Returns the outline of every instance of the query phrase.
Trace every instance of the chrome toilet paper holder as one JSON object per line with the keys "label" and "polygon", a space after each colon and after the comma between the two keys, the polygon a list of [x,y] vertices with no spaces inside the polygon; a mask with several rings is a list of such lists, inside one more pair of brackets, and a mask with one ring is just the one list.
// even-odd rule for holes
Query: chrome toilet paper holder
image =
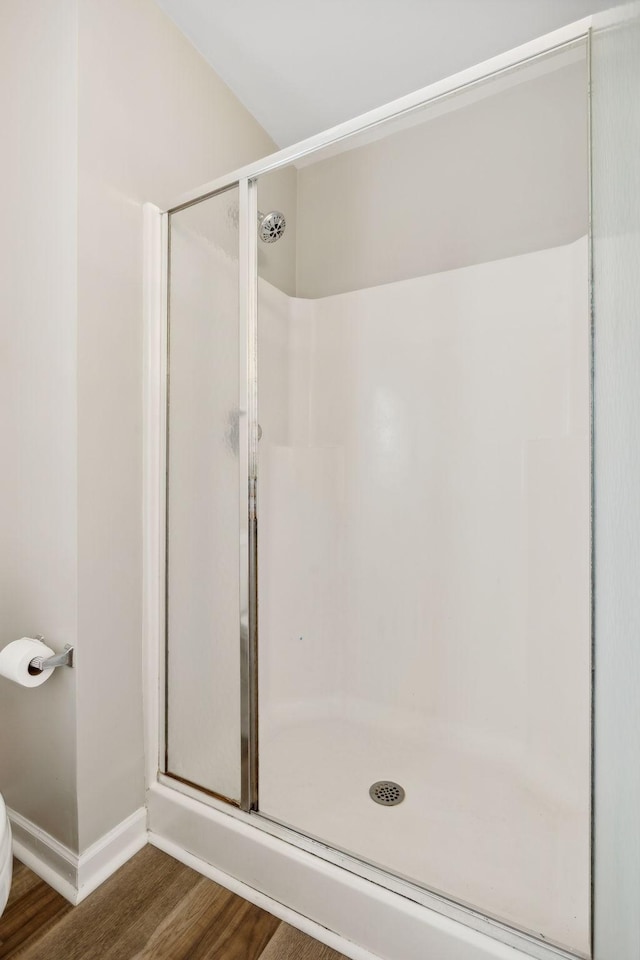
{"label": "chrome toilet paper holder", "polygon": [[[66,644],[62,653],[46,658],[39,656],[34,657],[30,662],[29,667],[38,672],[63,666],[73,667],[73,654],[74,650],[73,646]],[[46,642],[42,635],[38,635],[34,638],[42,642]]]}

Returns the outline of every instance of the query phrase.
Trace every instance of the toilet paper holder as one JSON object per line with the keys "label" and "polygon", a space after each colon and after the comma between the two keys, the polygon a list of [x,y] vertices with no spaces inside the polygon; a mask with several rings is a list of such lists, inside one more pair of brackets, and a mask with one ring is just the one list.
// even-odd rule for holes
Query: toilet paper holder
{"label": "toilet paper holder", "polygon": [[[66,644],[63,652],[48,658],[37,656],[30,661],[30,668],[38,672],[63,666],[73,667],[73,654],[74,650],[73,646]],[[38,635],[34,638],[45,643],[43,635]]]}

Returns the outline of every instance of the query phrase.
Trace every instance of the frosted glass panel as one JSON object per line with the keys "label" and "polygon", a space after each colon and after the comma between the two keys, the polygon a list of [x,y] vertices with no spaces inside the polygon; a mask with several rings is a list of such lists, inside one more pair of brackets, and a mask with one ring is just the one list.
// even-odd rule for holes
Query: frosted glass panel
{"label": "frosted glass panel", "polygon": [[170,257],[168,462],[167,729],[167,768],[169,773],[235,801],[240,798],[239,481],[238,435],[239,359],[238,280],[238,192],[235,188],[170,216]]}

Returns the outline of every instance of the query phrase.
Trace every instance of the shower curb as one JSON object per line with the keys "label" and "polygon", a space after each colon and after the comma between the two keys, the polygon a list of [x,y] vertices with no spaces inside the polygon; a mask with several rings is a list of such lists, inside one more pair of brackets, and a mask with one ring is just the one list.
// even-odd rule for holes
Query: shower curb
{"label": "shower curb", "polygon": [[508,944],[327,861],[239,819],[158,782],[148,792],[149,816],[149,842],[211,879],[354,960],[423,960],[428,956],[444,960],[513,960],[567,958],[571,955],[533,940],[528,950]]}

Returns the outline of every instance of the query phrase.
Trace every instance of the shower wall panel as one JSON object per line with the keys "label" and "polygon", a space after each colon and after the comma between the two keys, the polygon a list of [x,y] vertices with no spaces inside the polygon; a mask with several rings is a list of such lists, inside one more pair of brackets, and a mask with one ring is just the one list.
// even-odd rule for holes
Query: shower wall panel
{"label": "shower wall panel", "polygon": [[[512,86],[495,91],[496,80],[474,94],[458,95],[443,108],[443,113],[391,134],[379,133],[379,139],[326,158],[313,156],[298,172],[297,296],[317,298],[568,244],[588,232],[588,134],[587,67],[584,51],[574,50],[575,62],[558,67],[559,56],[538,65],[539,75],[531,68],[511,77]],[[259,182],[270,182],[271,173]]]}
{"label": "shower wall panel", "polygon": [[[291,299],[262,281],[259,296],[260,457],[259,475],[260,810],[275,819],[532,933],[587,955],[589,949],[590,821],[590,620],[589,335],[587,292],[587,240],[565,246],[316,300]],[[379,779],[397,780],[407,792],[403,803],[390,809],[371,802],[368,786]]]}

